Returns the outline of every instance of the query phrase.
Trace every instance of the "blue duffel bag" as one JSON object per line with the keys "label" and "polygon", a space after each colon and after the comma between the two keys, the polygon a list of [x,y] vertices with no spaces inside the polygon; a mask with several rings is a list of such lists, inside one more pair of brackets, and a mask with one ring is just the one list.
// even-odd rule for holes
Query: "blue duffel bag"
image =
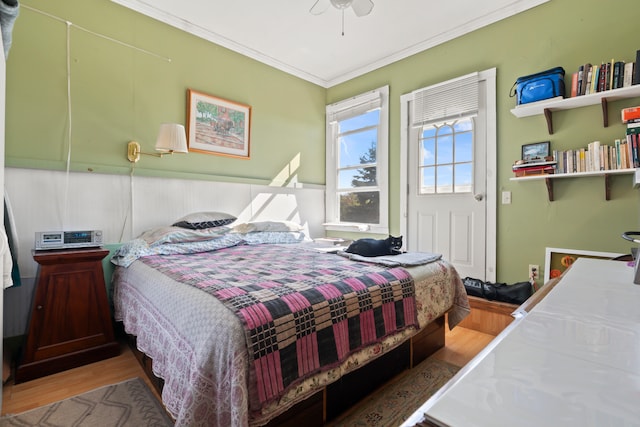
{"label": "blue duffel bag", "polygon": [[545,71],[518,78],[514,84],[510,92],[511,97],[516,96],[516,105],[520,105],[561,96],[565,97],[565,89],[564,78],[565,72],[562,67],[556,67]]}

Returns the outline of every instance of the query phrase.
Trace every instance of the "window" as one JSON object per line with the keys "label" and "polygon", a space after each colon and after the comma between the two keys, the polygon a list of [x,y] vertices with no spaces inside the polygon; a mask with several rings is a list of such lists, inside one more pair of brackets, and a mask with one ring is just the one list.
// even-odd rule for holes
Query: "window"
{"label": "window", "polygon": [[412,93],[413,106],[412,125],[420,129],[418,149],[418,168],[419,172],[418,191],[419,195],[462,193],[472,193],[474,186],[473,179],[474,175],[473,164],[474,149],[475,121],[479,108],[479,82],[478,73],[472,73],[464,76],[418,90]]}
{"label": "window", "polygon": [[333,230],[366,231],[383,234],[388,234],[388,87],[384,87],[326,107],[327,133],[327,152],[326,221],[326,229]]}
{"label": "window", "polygon": [[419,156],[419,194],[466,193],[471,192],[473,187],[473,149],[474,123],[471,117],[459,120],[447,121],[423,126],[418,146],[420,151]]}

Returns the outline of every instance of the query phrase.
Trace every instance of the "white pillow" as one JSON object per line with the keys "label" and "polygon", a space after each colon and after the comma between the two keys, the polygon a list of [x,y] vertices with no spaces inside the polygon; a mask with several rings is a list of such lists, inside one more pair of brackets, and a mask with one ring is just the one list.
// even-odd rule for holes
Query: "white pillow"
{"label": "white pillow", "polygon": [[233,227],[233,231],[244,234],[255,232],[298,232],[303,230],[303,227],[299,224],[289,221],[259,221],[253,222],[239,224]]}
{"label": "white pillow", "polygon": [[181,227],[172,226],[168,227],[161,227],[148,230],[142,233],[139,238],[144,240],[149,246],[166,244],[194,242],[199,241],[210,240],[226,233],[230,231],[229,227],[213,227],[206,229],[190,229]]}
{"label": "white pillow", "polygon": [[306,235],[302,232],[285,232],[277,231],[275,232],[269,231],[263,232],[253,232],[244,234],[242,238],[244,243],[249,245],[268,244],[285,244],[298,243],[304,241]]}

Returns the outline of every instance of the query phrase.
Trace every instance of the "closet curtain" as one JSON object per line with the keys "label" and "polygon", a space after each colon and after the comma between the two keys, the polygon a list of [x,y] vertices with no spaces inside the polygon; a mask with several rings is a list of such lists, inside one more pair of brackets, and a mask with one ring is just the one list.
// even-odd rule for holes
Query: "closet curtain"
{"label": "closet curtain", "polygon": [[12,33],[15,21],[19,13],[19,4],[18,0],[0,0],[0,29],[2,37],[5,59],[8,58],[9,52],[12,42]]}

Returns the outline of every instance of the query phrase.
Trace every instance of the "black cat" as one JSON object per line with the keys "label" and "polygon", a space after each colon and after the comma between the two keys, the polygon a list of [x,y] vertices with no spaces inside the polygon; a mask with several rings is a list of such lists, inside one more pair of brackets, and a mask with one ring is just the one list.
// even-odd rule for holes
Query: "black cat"
{"label": "black cat", "polygon": [[386,255],[396,255],[401,253],[402,241],[402,236],[396,237],[390,235],[387,239],[379,239],[365,238],[357,240],[351,243],[345,251],[349,253],[352,253],[367,257],[381,256]]}

